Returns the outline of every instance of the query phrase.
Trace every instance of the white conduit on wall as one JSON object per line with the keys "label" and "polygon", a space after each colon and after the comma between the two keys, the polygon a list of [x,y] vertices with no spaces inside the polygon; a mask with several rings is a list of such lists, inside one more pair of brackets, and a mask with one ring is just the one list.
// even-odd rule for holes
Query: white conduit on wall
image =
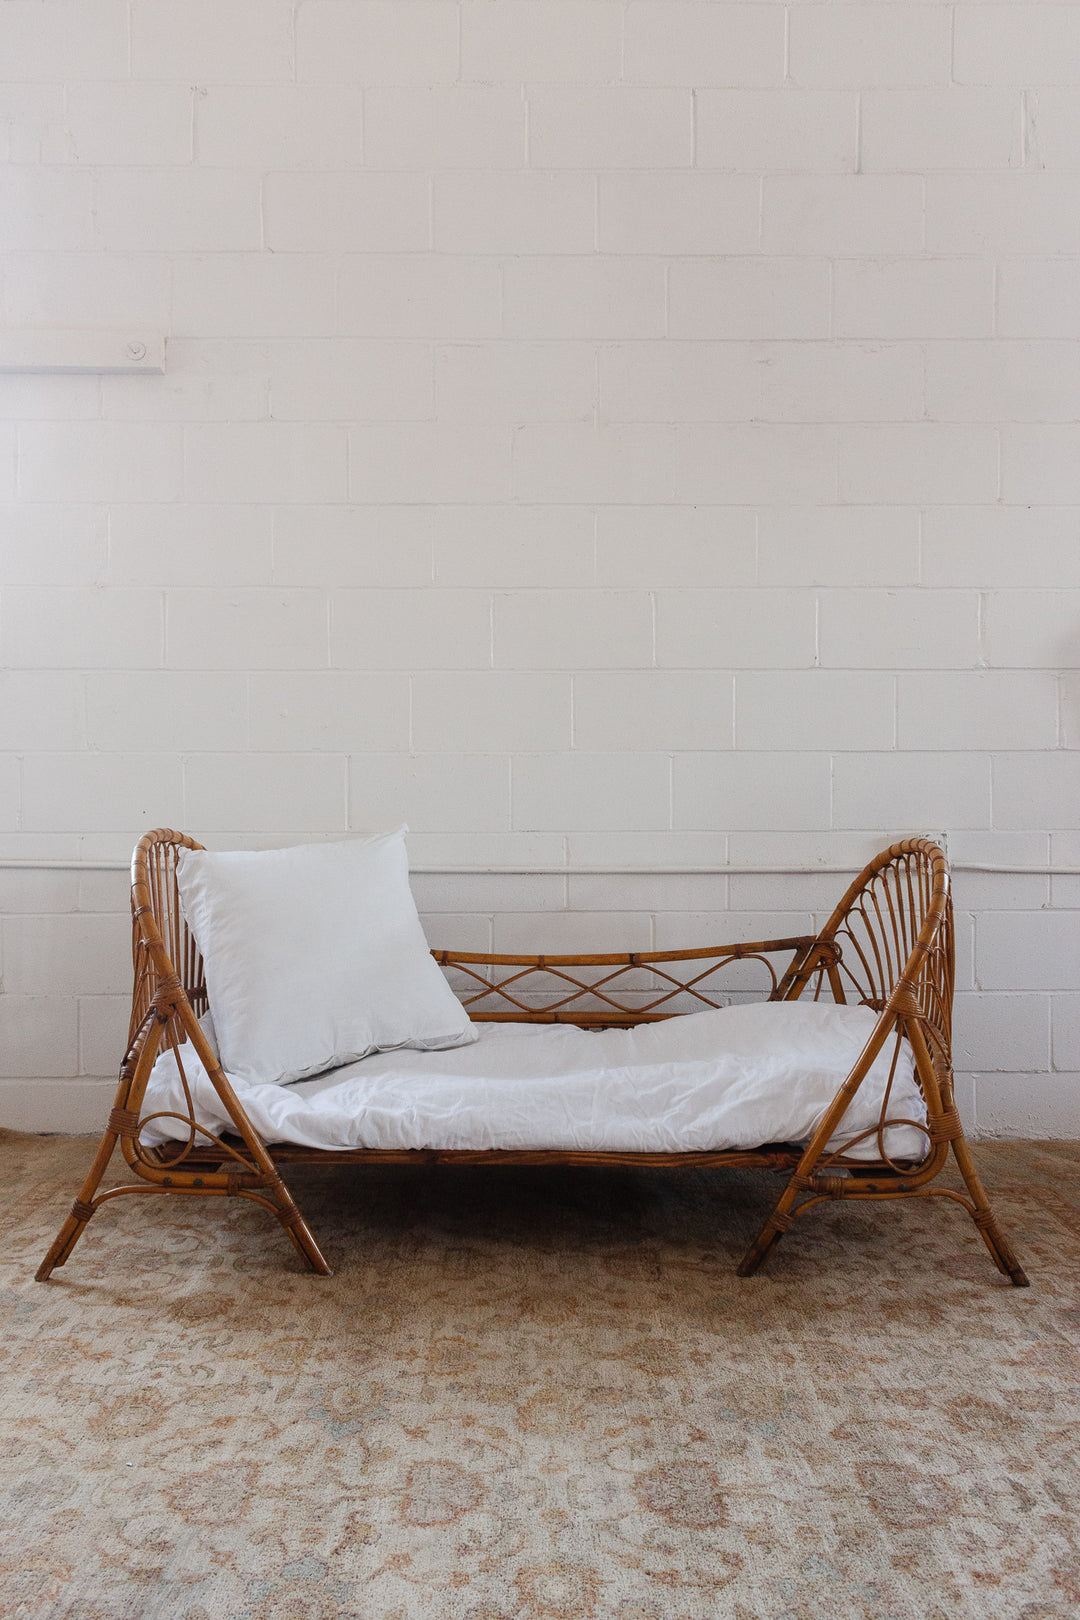
{"label": "white conduit on wall", "polygon": [[[853,875],[860,869],[854,865],[816,865],[812,867],[784,865],[667,866],[663,867],[629,866],[503,867],[449,866],[435,867],[420,864],[410,868],[413,875],[450,876],[632,876],[666,877],[671,876],[761,876]],[[77,871],[130,871],[130,861],[96,861],[14,859],[0,859],[0,870]],[[953,873],[1049,876],[1080,876],[1080,866],[1049,865],[1030,866],[961,862],[949,862]]]}

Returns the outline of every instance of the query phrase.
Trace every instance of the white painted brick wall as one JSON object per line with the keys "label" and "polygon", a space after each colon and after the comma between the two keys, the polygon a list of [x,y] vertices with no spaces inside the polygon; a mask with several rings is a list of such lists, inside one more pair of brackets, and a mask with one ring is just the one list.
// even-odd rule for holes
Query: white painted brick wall
{"label": "white painted brick wall", "polygon": [[[437,944],[550,950],[701,943],[732,932],[783,933],[826,915],[844,876],[664,876],[670,866],[854,866],[897,833],[946,830],[958,862],[1080,866],[1080,211],[1080,7],[1055,2],[751,0],[6,0],[0,8],[0,321],[16,326],[161,329],[169,338],[166,376],[0,376],[0,859],[117,860],[146,825],[173,819],[216,845],[260,845],[411,821],[413,860],[429,867],[512,867],[520,876],[417,875],[420,906]],[[979,1130],[1080,1132],[1080,880],[958,872],[957,1052],[964,1108]],[[4,1122],[50,1128],[96,1125],[124,1036],[128,943],[123,872],[0,870],[0,1097]],[[640,876],[566,876],[566,865],[641,867]]]}

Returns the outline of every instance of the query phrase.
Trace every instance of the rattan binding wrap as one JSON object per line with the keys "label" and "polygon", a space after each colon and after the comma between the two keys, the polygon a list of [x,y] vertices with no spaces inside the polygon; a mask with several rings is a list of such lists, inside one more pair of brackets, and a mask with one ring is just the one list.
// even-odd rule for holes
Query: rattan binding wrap
{"label": "rattan binding wrap", "polygon": [[[261,1143],[197,1021],[208,1004],[201,957],[180,905],[175,873],[178,851],[203,847],[183,833],[159,828],[139,840],[132,863],[134,989],[128,1043],[108,1127],[75,1204],[37,1274],[40,1281],[65,1262],[99,1204],[128,1192],[246,1197],[274,1212],[307,1266],[325,1275],[330,1269],[280,1174],[289,1163],[552,1163],[695,1167],[752,1166],[789,1172],[779,1200],[738,1270],[751,1275],[798,1216],[824,1200],[946,1197],[967,1209],[1000,1271],[1019,1287],[1028,1281],[997,1222],[968,1150],[953,1095],[951,1056],[953,942],[949,874],[943,851],[925,839],[904,840],[882,852],[854,880],[820,934],[691,950],[568,956],[434,952],[475,1020],[566,1021],[585,1026],[630,1025],[724,1003],[733,991],[720,977],[736,968],[735,993],[746,993],[748,971],[757,971],[768,999],[822,998],[868,1005],[879,1013],[875,1031],[808,1144],[766,1143],[753,1150],[679,1153],[321,1150]],[[918,1163],[890,1160],[884,1150],[884,1131],[897,1122],[887,1089],[876,1126],[827,1154],[853,1098],[878,1054],[892,1042],[893,1062],[903,1037],[910,1041],[927,1112],[927,1156]],[[172,1047],[183,1076],[185,1044],[201,1060],[232,1122],[233,1133],[218,1137],[197,1123],[189,1094],[185,1142],[145,1148],[140,1139],[143,1100],[151,1068],[163,1045]],[[97,1192],[117,1143],[138,1181]],[[952,1152],[964,1180],[965,1194],[931,1186]],[[847,1149],[876,1139],[877,1159],[852,1158]]]}

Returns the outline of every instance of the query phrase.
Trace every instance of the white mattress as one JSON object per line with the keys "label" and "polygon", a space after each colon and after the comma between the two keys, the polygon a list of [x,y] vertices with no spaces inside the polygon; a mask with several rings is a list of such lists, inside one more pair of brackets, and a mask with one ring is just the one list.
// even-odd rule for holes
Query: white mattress
{"label": "white mattress", "polygon": [[[235,1085],[252,1124],[264,1140],[324,1148],[419,1149],[564,1149],[654,1152],[751,1148],[775,1142],[803,1142],[811,1136],[875,1026],[876,1014],[865,1008],[796,1002],[758,1004],[708,1011],[626,1029],[593,1032],[568,1025],[481,1023],[477,1043],[439,1053],[399,1050],[372,1055],[322,1076],[288,1085]],[[890,1038],[860,1089],[835,1140],[835,1147],[876,1123],[895,1044]],[[186,1113],[174,1056],[166,1051],[153,1067],[142,1117],[163,1109]],[[199,1121],[216,1131],[227,1127],[227,1115],[189,1044],[181,1049]],[[904,1041],[894,1076],[889,1116],[925,1121],[925,1107],[914,1077],[912,1053]],[[889,1156],[922,1160],[927,1138],[911,1126],[890,1126],[884,1137]],[[161,1118],[143,1128],[144,1142],[187,1137],[185,1125]],[[855,1150],[864,1158],[878,1155],[872,1138]]]}

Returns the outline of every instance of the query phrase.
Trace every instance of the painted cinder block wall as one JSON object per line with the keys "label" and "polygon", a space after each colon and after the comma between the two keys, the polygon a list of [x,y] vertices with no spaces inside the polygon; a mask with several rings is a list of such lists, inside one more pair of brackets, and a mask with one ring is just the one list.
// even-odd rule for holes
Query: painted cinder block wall
{"label": "painted cinder block wall", "polygon": [[[1077,651],[1080,620],[1080,5],[644,0],[3,0],[0,30],[0,308],[13,327],[150,329],[168,334],[167,375],[0,377],[0,855],[6,861],[107,864],[1,869],[0,1110],[7,1125],[91,1129],[108,1097],[125,1030],[128,948],[123,860],[140,830],[172,822],[223,848],[411,823],[416,886],[434,943],[532,949],[649,947],[800,930],[828,911],[850,868],[896,834],[945,831],[959,863],[1080,868]],[[982,1132],[1080,1134],[1080,878],[958,871],[960,1097]],[[808,874],[680,875],[722,865],[809,868]]]}

